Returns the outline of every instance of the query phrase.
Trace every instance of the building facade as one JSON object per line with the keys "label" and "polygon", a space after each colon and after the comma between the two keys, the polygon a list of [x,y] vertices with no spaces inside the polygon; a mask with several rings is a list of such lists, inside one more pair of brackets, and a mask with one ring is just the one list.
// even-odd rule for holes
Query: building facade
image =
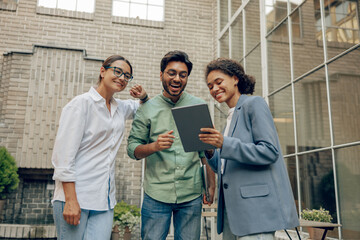
{"label": "building facade", "polygon": [[[262,1],[254,0],[218,0],[219,20],[217,39],[218,56],[237,59],[244,65],[247,73],[255,76],[257,80],[255,94],[262,96],[268,101],[279,135],[299,214],[302,209],[324,208],[330,211],[334,222],[342,224],[342,228],[329,232],[328,236],[341,239],[360,239],[360,160],[360,64],[359,1],[345,0],[269,0]],[[223,116],[224,108],[220,105],[215,105],[219,116]]]}
{"label": "building facade", "polygon": [[[0,0],[0,81],[0,144],[6,147],[16,160],[21,180],[17,191],[7,198],[2,223],[33,224],[53,224],[51,202],[54,186],[52,179],[53,167],[51,163],[51,156],[62,107],[75,96],[88,91],[90,87],[96,85],[102,61],[112,54],[120,54],[130,60],[134,70],[134,79],[129,85],[138,83],[144,86],[151,97],[161,93],[160,68],[160,60],[169,50],[182,50],[187,52],[194,65],[187,87],[188,92],[209,101],[210,97],[203,77],[206,63],[215,57],[215,42],[213,26],[216,22],[216,2],[211,0],[191,1],[134,1],[106,0],[80,1]],[[142,167],[141,161],[134,161],[126,155],[127,134],[117,155],[116,168],[117,200],[140,206]],[[126,90],[115,96],[122,99],[132,98]],[[143,9],[139,13],[133,9]],[[128,121],[127,130],[132,125]]]}
{"label": "building facade", "polygon": [[[263,96],[269,104],[279,135],[299,214],[302,209],[323,207],[329,210],[335,222],[342,224],[341,228],[329,232],[328,236],[341,239],[360,239],[360,129],[360,41],[359,20],[360,4],[358,0],[177,0],[93,0],[82,6],[82,1],[72,1],[74,5],[65,5],[63,0],[46,1],[40,0],[0,0],[0,120],[0,144],[8,149],[17,161],[21,180],[18,190],[8,198],[2,222],[25,224],[53,224],[51,202],[53,190],[51,154],[62,107],[75,96],[86,91],[97,82],[101,61],[113,54],[120,54],[129,59],[134,68],[134,83],[141,83],[152,97],[162,91],[159,77],[161,57],[168,51],[178,49],[187,52],[195,65],[189,80],[187,91],[208,101],[217,129],[224,127],[227,110],[225,105],[216,103],[211,99],[204,81],[204,69],[207,63],[217,57],[228,57],[238,60],[244,65],[246,72],[257,79],[255,95]],[[140,206],[141,200],[142,163],[129,159],[125,151],[126,136],[117,155],[117,199]],[[125,91],[116,96],[125,99],[130,97]]]}

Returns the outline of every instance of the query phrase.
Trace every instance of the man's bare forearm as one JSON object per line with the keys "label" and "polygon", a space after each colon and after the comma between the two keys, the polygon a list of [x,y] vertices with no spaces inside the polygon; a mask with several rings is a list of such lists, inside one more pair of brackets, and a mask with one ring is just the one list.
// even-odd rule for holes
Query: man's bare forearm
{"label": "man's bare forearm", "polygon": [[138,159],[142,159],[156,152],[157,151],[155,147],[155,142],[147,144],[137,146],[135,149],[134,154],[137,160]]}

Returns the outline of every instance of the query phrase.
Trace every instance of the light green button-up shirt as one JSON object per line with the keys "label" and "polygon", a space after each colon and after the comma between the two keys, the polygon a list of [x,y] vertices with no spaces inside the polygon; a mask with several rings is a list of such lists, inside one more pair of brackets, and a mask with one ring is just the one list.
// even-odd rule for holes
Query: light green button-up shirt
{"label": "light green button-up shirt", "polygon": [[128,145],[127,150],[130,157],[135,159],[134,152],[139,145],[146,144],[157,141],[158,135],[173,130],[175,138],[171,148],[156,152],[146,157],[144,185],[144,190],[147,195],[156,200],[167,203],[181,203],[193,200],[201,195],[202,191],[202,179],[200,167],[200,159],[204,156],[203,152],[185,152],[182,145],[170,108],[205,103],[202,99],[198,98],[187,93],[183,92],[176,104],[161,94],[151,99],[147,102],[139,107],[136,114],[128,140]]}

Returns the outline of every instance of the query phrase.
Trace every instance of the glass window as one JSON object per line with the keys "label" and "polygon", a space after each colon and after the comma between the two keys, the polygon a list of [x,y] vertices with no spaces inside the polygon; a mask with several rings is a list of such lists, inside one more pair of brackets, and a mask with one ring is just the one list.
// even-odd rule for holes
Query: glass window
{"label": "glass window", "polygon": [[246,62],[245,69],[245,73],[254,76],[256,80],[255,90],[253,94],[253,95],[262,96],[262,76],[261,51],[261,47],[259,44],[245,59],[245,64]]}
{"label": "glass window", "polygon": [[328,67],[329,75],[330,97],[332,113],[334,139],[335,145],[356,141],[360,141],[360,99],[359,95],[360,91],[360,70],[359,66],[360,59],[359,48],[332,62]]}
{"label": "glass window", "polygon": [[220,0],[220,31],[224,28],[228,21],[228,0]]}
{"label": "glass window", "polygon": [[147,2],[147,0],[131,0],[131,2],[135,3],[139,3],[146,4]]}
{"label": "glass window", "polygon": [[[291,82],[290,61],[290,54],[288,41],[288,37],[284,37],[284,41],[281,41],[283,34],[287,34],[287,21],[285,21],[274,31],[267,37],[268,55],[268,64],[269,92],[272,92],[277,89]],[[280,32],[286,32],[284,33],[278,33]]]}
{"label": "glass window", "polygon": [[[246,54],[248,53],[259,44],[260,40],[260,20],[259,1],[251,1],[246,5],[245,9],[246,23],[245,21],[246,28],[245,26],[246,38]],[[258,16],[255,19],[254,16]]]}
{"label": "glass window", "polygon": [[292,35],[294,39],[297,39],[302,38],[301,18],[301,13],[302,8],[301,7],[296,10],[290,15],[292,22]]}
{"label": "glass window", "polygon": [[57,6],[57,0],[39,0],[38,2],[38,6],[40,6],[50,8],[56,8]]}
{"label": "glass window", "polygon": [[301,151],[326,147],[330,147],[330,133],[329,122],[328,105],[326,87],[325,72],[323,68],[316,72],[297,82],[294,84],[295,92],[295,107],[297,127],[298,151]]}
{"label": "glass window", "polygon": [[336,167],[338,186],[338,192],[341,218],[343,239],[360,239],[360,230],[359,226],[360,220],[360,190],[359,186],[360,180],[360,145],[351,147],[345,148],[335,150],[336,162]]}
{"label": "glass window", "polygon": [[231,12],[232,10],[231,14],[233,15],[238,9],[241,5],[242,1],[243,0],[231,0]]}
{"label": "glass window", "polygon": [[240,60],[243,58],[243,27],[242,22],[243,24],[242,18],[242,14],[241,12],[234,22],[231,27],[232,33],[232,42],[231,40],[232,45],[231,49],[232,53],[232,58],[239,61]]}
{"label": "glass window", "polygon": [[[255,95],[262,95],[262,71],[266,70],[267,88],[269,105],[279,137],[298,211],[306,208],[315,209],[322,207],[329,211],[333,218],[333,222],[340,220],[343,225],[341,236],[337,228],[327,233],[329,238],[360,239],[360,231],[358,225],[360,221],[360,191],[356,184],[360,183],[360,101],[360,64],[360,37],[359,24],[360,0],[267,0],[263,1],[253,0],[246,1],[220,0],[220,33],[225,32],[219,39],[219,57],[231,57],[243,63],[246,73],[256,77]],[[228,108],[222,110],[221,104],[216,104],[215,117],[224,124]],[[265,5],[265,26],[261,26],[260,17],[260,3]],[[320,1],[324,9],[325,26],[321,25]],[[260,37],[260,27],[267,30],[264,43]],[[241,5],[245,7],[236,18],[232,18]],[[229,19],[234,19],[230,24],[230,29],[223,30]],[[326,38],[326,55],[324,52],[322,33]],[[266,44],[265,48],[266,54],[261,55],[261,44]],[[291,21],[291,36],[289,37],[289,25]],[[266,63],[261,57],[267,55]],[[335,185],[338,191],[336,196]]]}
{"label": "glass window", "polygon": [[274,121],[278,134],[281,146],[282,153],[285,155],[295,153],[295,147],[294,126],[292,104],[292,95],[291,86],[286,88],[269,97],[269,105]]}
{"label": "glass window", "polygon": [[[301,205],[302,209],[306,208],[311,209],[318,209],[322,207],[329,211],[333,218],[333,222],[337,222],[336,214],[336,210],[334,176],[331,150],[326,151],[315,152],[311,153],[302,155],[299,156],[300,179]],[[303,150],[312,150],[310,148]]]}
{"label": "glass window", "polygon": [[156,21],[164,21],[164,0],[113,0],[113,8],[112,15],[115,16],[134,18]]}
{"label": "glass window", "polygon": [[294,9],[304,2],[306,2],[306,0],[289,0],[291,8],[292,11]]}
{"label": "glass window", "polygon": [[129,17],[134,18],[147,19],[147,6],[143,4],[131,3],[130,4],[130,13]]}
{"label": "glass window", "polygon": [[229,31],[226,31],[220,40],[220,57],[223,57],[228,58],[229,56]]}
{"label": "glass window", "polygon": [[[286,1],[266,0],[265,10],[266,12],[266,22],[267,32],[269,32],[287,17],[287,3]],[[294,11],[291,15],[292,21],[292,25],[293,37],[297,38],[301,38],[302,37],[301,32],[302,31],[301,26],[301,7]],[[297,7],[300,1],[292,0],[294,1],[290,1],[291,7],[293,8]],[[279,31],[276,33],[280,36],[283,36],[288,37],[287,33],[287,29],[283,31]]]}
{"label": "glass window", "polygon": [[113,4],[112,15],[114,15],[124,17],[128,17],[129,15],[130,4],[128,2],[124,2],[114,1]]}
{"label": "glass window", "polygon": [[[289,178],[292,190],[294,197],[295,203],[297,210],[298,214],[299,212],[298,206],[299,204],[299,199],[298,190],[297,179],[296,162],[296,158],[294,157],[290,157],[286,158],[286,156],[284,159],[286,167],[287,167]],[[305,206],[301,206],[303,210],[304,207]],[[293,147],[294,149],[294,146]]]}
{"label": "glass window", "polygon": [[[334,49],[334,46],[345,48],[349,47],[360,42],[359,29],[359,1],[347,0],[324,0],[325,24],[325,33],[326,39],[329,43],[328,53],[328,57],[331,58],[336,55],[343,51],[343,49]],[[320,0],[314,0],[315,15],[316,27],[317,30],[316,37],[318,40],[322,40],[322,30],[321,21]],[[330,43],[337,43],[335,45]]]}
{"label": "glass window", "polygon": [[66,10],[84,12],[93,13],[94,11],[95,4],[95,0],[45,0],[38,0],[38,6],[42,7],[51,8],[62,9]]}
{"label": "glass window", "polygon": [[163,7],[159,6],[148,6],[148,18],[153,20],[156,21],[163,21],[163,14],[158,14],[163,11]]}
{"label": "glass window", "polygon": [[265,2],[265,6],[267,30],[268,31],[272,30],[275,26],[279,24],[287,15],[287,3],[286,1],[272,0],[266,0]]}
{"label": "glass window", "polygon": [[[314,35],[313,21],[305,21],[301,24],[303,24],[302,33],[303,37],[303,41],[299,42],[296,38],[294,28],[297,26],[294,24],[292,25],[293,31],[293,42],[292,47],[293,53],[293,57],[294,77],[295,79],[309,71],[324,62],[324,56],[323,47],[318,45]],[[311,9],[313,2],[307,1],[302,5],[302,9]],[[297,13],[298,16],[303,16],[304,19],[308,13],[304,11]],[[295,11],[296,13],[299,9]]]}

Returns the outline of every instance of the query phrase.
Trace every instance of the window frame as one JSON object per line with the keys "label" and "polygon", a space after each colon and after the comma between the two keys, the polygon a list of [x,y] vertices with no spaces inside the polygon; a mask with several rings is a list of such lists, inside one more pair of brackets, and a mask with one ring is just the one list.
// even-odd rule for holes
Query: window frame
{"label": "window frame", "polygon": [[[148,21],[160,22],[164,22],[165,18],[165,0],[163,0],[162,5],[150,4],[147,0],[146,3],[134,2],[131,0],[112,0],[112,17],[119,18],[126,18],[143,20]],[[122,3],[127,3],[129,4],[127,16],[119,15],[115,15],[114,12],[114,4],[115,2]],[[138,16],[135,17],[131,16],[131,6],[134,5],[141,5],[145,6],[146,12],[146,17]],[[153,19],[149,19],[149,7],[161,7],[162,9],[162,19],[160,20]]]}

